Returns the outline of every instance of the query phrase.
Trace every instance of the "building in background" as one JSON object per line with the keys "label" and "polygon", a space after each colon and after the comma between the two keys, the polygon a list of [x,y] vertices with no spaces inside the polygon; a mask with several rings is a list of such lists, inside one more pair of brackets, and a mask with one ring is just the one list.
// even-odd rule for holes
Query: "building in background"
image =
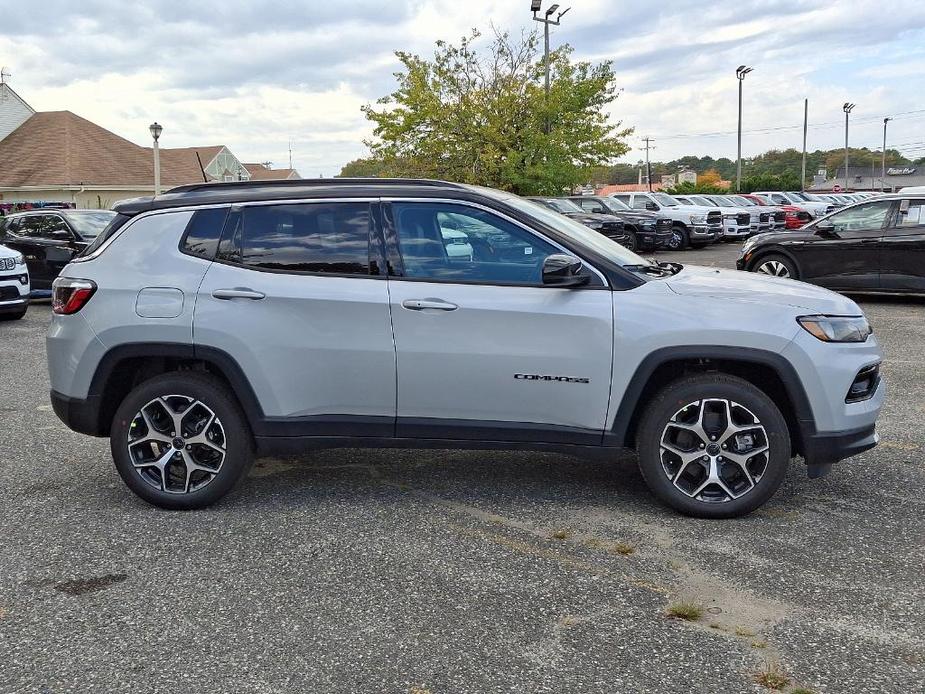
{"label": "building in background", "polygon": [[245,163],[244,166],[250,174],[250,180],[276,180],[299,179],[301,178],[297,170],[290,168],[272,169],[270,163]]}
{"label": "building in background", "polygon": [[[903,188],[913,186],[925,186],[925,167],[912,165],[891,167],[886,169],[886,176],[882,176],[881,165],[878,160],[869,166],[848,166],[848,192],[861,191],[872,191],[895,192],[899,191]],[[820,170],[818,175],[814,177],[812,185],[808,190],[812,192],[837,192],[845,189],[845,170],[843,166],[837,169],[832,179],[824,178],[825,170]]]}
{"label": "building in background", "polygon": [[[80,208],[108,208],[121,199],[152,195],[154,191],[153,149],[140,146],[69,111],[37,112],[3,82],[0,86],[0,204],[24,202],[35,203],[68,202]],[[162,190],[173,186],[204,182],[250,180],[253,174],[225,145],[160,149]],[[289,170],[264,170],[259,177],[287,178],[299,175]]]}

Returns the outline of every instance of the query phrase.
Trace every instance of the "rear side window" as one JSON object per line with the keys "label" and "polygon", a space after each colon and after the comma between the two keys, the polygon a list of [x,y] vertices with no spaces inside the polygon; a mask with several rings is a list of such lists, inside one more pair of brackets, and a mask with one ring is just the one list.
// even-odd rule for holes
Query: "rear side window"
{"label": "rear side window", "polygon": [[221,259],[259,269],[295,273],[317,273],[351,275],[370,275],[369,249],[371,218],[369,203],[306,203],[300,204],[266,205],[244,207],[235,217],[234,230],[230,228],[219,254]]}
{"label": "rear side window", "polygon": [[191,218],[181,242],[181,251],[186,254],[211,260],[215,257],[225,220],[228,214],[229,207],[198,210]]}

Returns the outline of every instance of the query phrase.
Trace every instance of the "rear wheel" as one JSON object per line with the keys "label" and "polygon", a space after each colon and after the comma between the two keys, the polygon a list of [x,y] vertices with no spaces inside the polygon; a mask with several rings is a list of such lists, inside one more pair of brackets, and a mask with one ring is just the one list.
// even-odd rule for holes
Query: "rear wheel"
{"label": "rear wheel", "polygon": [[247,421],[234,396],[219,380],[207,374],[185,372],[165,374],[142,383],[129,393],[116,412],[110,433],[112,455],[119,474],[132,491],[149,503],[166,509],[199,509],[216,502],[231,490],[245,475],[253,462],[253,443]]}
{"label": "rear wheel", "polygon": [[680,379],[666,386],[654,397],[641,418],[637,436],[639,467],[648,487],[661,501],[687,515],[706,518],[724,518],[744,515],[760,507],[777,491],[786,473],[790,457],[790,436],[785,420],[773,401],[763,392],[743,379],[725,374],[701,374]]}
{"label": "rear wheel", "polygon": [[796,279],[798,276],[795,266],[791,260],[780,254],[771,254],[760,258],[754,265],[753,268],[756,273],[779,277]]}

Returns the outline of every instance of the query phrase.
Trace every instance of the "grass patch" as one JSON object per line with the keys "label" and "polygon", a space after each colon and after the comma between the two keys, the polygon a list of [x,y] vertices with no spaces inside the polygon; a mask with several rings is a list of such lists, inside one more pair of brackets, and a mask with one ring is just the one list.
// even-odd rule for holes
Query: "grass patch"
{"label": "grass patch", "polygon": [[742,637],[753,637],[757,634],[753,631],[744,627],[736,627],[734,631],[735,635]]}
{"label": "grass patch", "polygon": [[704,611],[701,605],[691,602],[682,601],[668,606],[667,613],[670,617],[687,621],[698,621],[703,615]]}
{"label": "grass patch", "polygon": [[566,529],[557,529],[551,534],[552,538],[559,540],[567,540],[570,536],[570,532]]}
{"label": "grass patch", "polygon": [[812,690],[804,688],[797,688],[792,690],[791,690],[790,694],[814,694],[816,693]]}
{"label": "grass patch", "polygon": [[764,641],[756,640],[751,643],[751,646],[756,649],[763,649],[767,647],[767,643]]}
{"label": "grass patch", "polygon": [[776,663],[770,663],[760,672],[754,674],[753,678],[756,683],[768,689],[775,690],[781,690],[790,683],[790,679]]}
{"label": "grass patch", "polygon": [[617,553],[621,555],[626,556],[632,555],[635,551],[635,547],[629,543],[623,542],[618,542],[613,545],[613,550]]}

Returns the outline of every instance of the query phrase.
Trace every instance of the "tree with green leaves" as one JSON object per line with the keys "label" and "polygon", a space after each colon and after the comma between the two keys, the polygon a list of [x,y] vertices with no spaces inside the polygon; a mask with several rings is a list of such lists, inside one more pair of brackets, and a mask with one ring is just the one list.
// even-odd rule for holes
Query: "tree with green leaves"
{"label": "tree with green leaves", "polygon": [[550,53],[551,84],[548,99],[543,84],[544,66],[536,32],[514,39],[507,33],[497,32],[481,52],[477,46],[481,34],[475,30],[455,46],[439,40],[432,60],[397,51],[403,69],[395,74],[399,85],[393,93],[362,109],[375,126],[373,138],[366,141],[374,161],[386,175],[435,178],[489,186],[524,194],[558,194],[590,180],[593,172],[629,150],[624,140],[632,131],[610,123],[605,109],[617,98],[611,65],[572,61],[572,49],[566,45]]}

